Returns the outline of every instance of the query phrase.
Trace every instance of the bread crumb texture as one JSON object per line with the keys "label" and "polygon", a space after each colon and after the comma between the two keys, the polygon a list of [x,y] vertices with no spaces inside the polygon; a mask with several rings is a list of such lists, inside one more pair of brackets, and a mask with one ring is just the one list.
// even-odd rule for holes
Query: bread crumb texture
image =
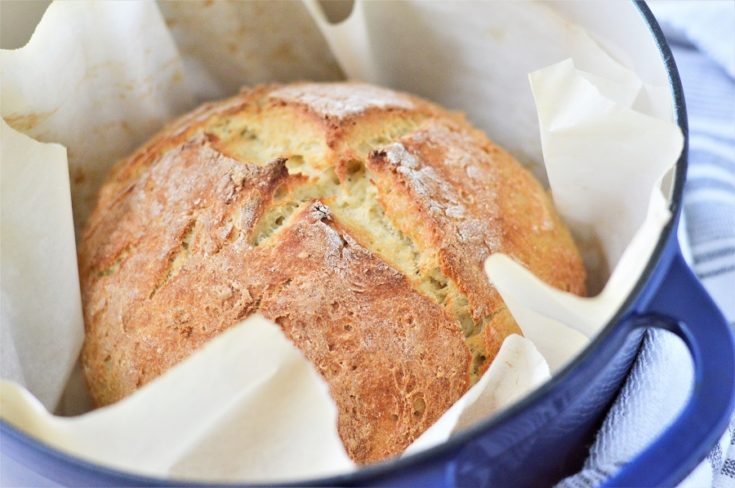
{"label": "bread crumb texture", "polygon": [[80,243],[80,267],[86,327],[83,364],[92,396],[98,405],[106,405],[125,397],[183,359],[214,336],[257,311],[276,322],[326,379],[339,410],[339,432],[350,456],[358,463],[374,462],[398,454],[447,410],[486,370],[507,334],[521,333],[483,271],[483,261],[495,251],[511,255],[552,286],[583,295],[585,272],[576,247],[540,184],[508,154],[467,123],[462,116],[406,94],[360,83],[300,83],[260,86],[223,101],[208,104],[170,124],[134,154],[116,164],[101,191]]}

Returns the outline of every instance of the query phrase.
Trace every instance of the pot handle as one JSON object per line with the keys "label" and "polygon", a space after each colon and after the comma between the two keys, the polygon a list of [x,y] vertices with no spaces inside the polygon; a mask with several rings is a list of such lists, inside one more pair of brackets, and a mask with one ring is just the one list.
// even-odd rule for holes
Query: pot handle
{"label": "pot handle", "polygon": [[732,332],[725,318],[684,261],[681,253],[677,251],[660,286],[644,313],[632,318],[634,327],[648,327],[653,326],[674,332],[685,342],[692,356],[694,367],[694,384],[691,397],[679,417],[649,446],[604,483],[605,487],[642,486],[660,486],[665,483],[678,482],[688,474],[687,470],[690,465],[687,461],[693,459],[702,460],[718,440],[729,422],[735,400],[735,346]]}

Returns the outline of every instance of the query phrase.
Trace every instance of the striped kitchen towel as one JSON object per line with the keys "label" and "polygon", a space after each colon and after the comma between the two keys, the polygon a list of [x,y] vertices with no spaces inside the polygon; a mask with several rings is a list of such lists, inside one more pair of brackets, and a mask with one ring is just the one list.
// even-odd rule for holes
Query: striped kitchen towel
{"label": "striped kitchen towel", "polygon": [[[662,26],[671,46],[682,80],[689,117],[690,143],[688,178],[685,188],[683,220],[680,231],[680,241],[690,264],[731,325],[735,328],[735,0],[721,1],[652,2],[651,7]],[[676,417],[688,398],[692,383],[692,362],[684,344],[670,333],[652,330],[648,333],[629,377],[597,437],[582,471],[562,481],[559,487],[572,488],[596,486],[644,449]],[[735,488],[735,417],[728,430],[709,456],[680,486],[692,487]]]}

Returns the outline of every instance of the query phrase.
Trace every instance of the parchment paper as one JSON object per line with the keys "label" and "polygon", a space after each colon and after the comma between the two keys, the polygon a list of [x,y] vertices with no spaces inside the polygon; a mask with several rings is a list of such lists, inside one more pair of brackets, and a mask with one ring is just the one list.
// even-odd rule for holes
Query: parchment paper
{"label": "parchment paper", "polygon": [[[491,256],[485,267],[525,334],[508,338],[486,376],[406,451],[406,455],[447,439],[452,433],[508,405],[540,384],[581,350],[617,308],[635,282],[669,216],[659,188],[661,177],[681,152],[682,136],[671,120],[671,104],[667,89],[648,85],[606,53],[588,36],[545,4],[508,2],[358,2],[344,24],[330,25],[315,1],[222,3],[198,2],[53,2],[26,48],[0,53],[2,115],[11,127],[40,141],[60,143],[67,147],[70,177],[65,177],[63,148],[34,141],[2,126],[2,378],[0,416],[53,446],[100,463],[147,474],[213,480],[284,480],[354,470],[336,435],[335,408],[321,379],[274,325],[258,317],[246,321],[131,397],[113,406],[69,419],[50,415],[73,370],[83,331],[74,248],[74,224],[79,230],[108,167],[174,115],[189,109],[202,99],[227,95],[243,84],[296,79],[335,79],[344,74],[422,95],[448,107],[465,111],[473,122],[549,183],[556,205],[579,238],[593,282],[608,283],[600,295],[586,300],[549,288],[505,255]],[[34,264],[14,279],[6,279],[7,269],[26,269],[26,263]],[[45,191],[19,190],[24,182],[37,182]]]}
{"label": "parchment paper", "polygon": [[41,144],[9,127],[0,120],[0,201],[1,205],[0,234],[2,238],[0,248],[0,300],[2,341],[0,347],[2,377],[24,385],[36,394],[46,407],[53,409],[69,376],[69,365],[75,362],[83,340],[81,302],[78,278],[66,154],[65,148],[57,144]]}
{"label": "parchment paper", "polygon": [[[256,315],[220,335],[183,363],[129,397],[115,404],[78,417],[53,417],[24,389],[12,383],[2,382],[2,414],[18,427],[58,448],[104,465],[148,475],[206,480],[233,481],[246,477],[250,480],[284,480],[339,472],[352,467],[335,429],[337,411],[326,386],[317,373],[274,324]],[[307,442],[319,448],[304,449],[302,442]]]}

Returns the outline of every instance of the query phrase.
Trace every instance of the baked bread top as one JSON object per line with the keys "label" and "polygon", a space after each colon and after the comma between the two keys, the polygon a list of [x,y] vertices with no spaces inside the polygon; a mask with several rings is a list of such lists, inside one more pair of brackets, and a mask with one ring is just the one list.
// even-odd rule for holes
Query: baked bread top
{"label": "baked bread top", "polygon": [[493,252],[504,252],[517,259],[547,283],[576,294],[584,294],[585,273],[578,251],[540,184],[516,161],[458,115],[413,96],[361,83],[303,83],[255,87],[227,100],[208,104],[170,124],[143,147],[113,167],[81,239],[79,261],[86,327],[83,366],[94,401],[101,406],[123,398],[180,361],[217,334],[257,311],[278,324],[327,381],[339,410],[339,431],[350,457],[362,464],[398,454],[443,414],[487,368],[507,334],[521,333],[484,273],[483,262]]}

